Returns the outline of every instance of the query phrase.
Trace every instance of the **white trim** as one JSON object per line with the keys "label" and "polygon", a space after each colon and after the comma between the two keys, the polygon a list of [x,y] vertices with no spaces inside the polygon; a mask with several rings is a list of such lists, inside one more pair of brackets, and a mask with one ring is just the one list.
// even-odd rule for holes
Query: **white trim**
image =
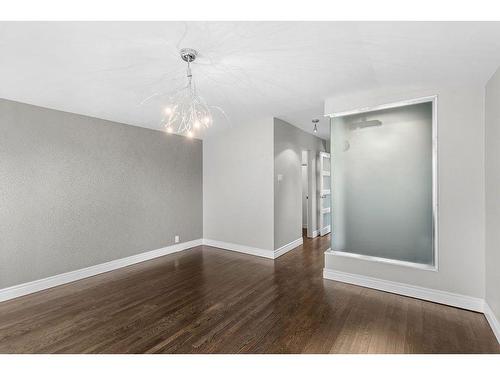
{"label": "white trim", "polygon": [[323,236],[331,232],[331,225],[327,225],[327,226],[321,229],[320,231],[320,235]]}
{"label": "white trim", "polygon": [[[267,250],[207,239],[199,239],[177,244],[162,248],[73,271],[5,288],[0,290],[0,302],[26,295],[114,270],[145,261],[202,245],[217,247],[226,250],[234,251],[267,258],[274,259],[303,244],[303,238],[300,238],[274,251]],[[323,278],[361,286],[439,303],[475,311],[483,312],[500,345],[500,323],[489,306],[483,299],[395,282],[323,268]],[[317,236],[317,230],[312,234]]]}
{"label": "white trim", "polygon": [[439,154],[438,149],[438,96],[436,95],[430,97],[421,99],[421,100],[428,99],[432,104],[432,213],[433,257],[433,265],[437,271],[439,268],[439,219],[438,221],[439,213],[439,200],[438,157]]}
{"label": "white trim", "polygon": [[433,265],[423,264],[412,262],[385,258],[354,253],[343,251],[333,251],[329,248],[325,253],[325,255],[339,256],[374,262],[383,263],[400,266],[419,269],[429,271],[437,271],[437,267]]}
{"label": "white trim", "polygon": [[[330,218],[331,216],[331,189],[325,189],[325,182],[322,176],[319,184],[320,195],[320,199],[318,200],[319,222],[319,234],[322,236],[328,233],[332,230],[330,225],[325,225],[327,221],[325,221],[325,215]],[[325,159],[331,160],[331,153],[321,152],[319,154],[320,165],[319,168],[322,175],[325,170]],[[330,161],[330,167],[328,171],[331,172],[332,165]],[[328,206],[327,208],[323,207],[325,202]]]}
{"label": "white trim", "polygon": [[324,268],[323,271],[323,276],[325,279],[338,281],[397,294],[434,302],[479,312],[483,312],[484,308],[484,303],[483,299],[469,296],[462,295],[444,291],[420,287],[412,285],[374,278],[361,275],[342,272]]}
{"label": "white trim", "polygon": [[484,302],[484,314],[492,330],[495,335],[498,342],[500,345],[500,323],[496,316],[490,307],[487,303],[488,302]]}
{"label": "white trim", "polygon": [[312,237],[309,238],[314,238],[318,236],[319,235],[319,231],[317,230],[313,230]]}
{"label": "white trim", "polygon": [[269,250],[252,247],[244,245],[237,244],[220,241],[208,239],[203,239],[203,245],[215,247],[223,249],[252,255],[272,259],[274,259],[274,250]]}
{"label": "white trim", "polygon": [[405,100],[367,107],[364,107],[352,110],[349,110],[341,112],[334,112],[329,114],[325,114],[324,117],[328,117],[332,118],[348,116],[373,111],[395,108],[410,105],[424,103],[429,102],[433,102],[437,97],[437,95],[433,95],[429,96],[423,97],[413,99]]}
{"label": "white trim", "polygon": [[202,239],[195,240],[177,244],[127,257],[68,272],[29,282],[5,288],[0,290],[0,302],[26,295],[57,286],[93,276],[127,266],[159,257],[202,245]]}
{"label": "white trim", "polygon": [[274,251],[274,257],[275,259],[284,254],[299,246],[303,244],[303,238],[301,237],[275,250]]}

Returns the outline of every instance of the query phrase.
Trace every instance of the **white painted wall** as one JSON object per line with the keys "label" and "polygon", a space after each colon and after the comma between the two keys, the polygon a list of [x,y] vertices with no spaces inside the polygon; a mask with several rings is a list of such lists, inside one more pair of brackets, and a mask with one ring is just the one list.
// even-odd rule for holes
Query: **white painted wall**
{"label": "white painted wall", "polygon": [[500,67],[489,81],[486,87],[485,112],[485,137],[486,141],[485,164],[485,185],[486,197],[485,212],[486,228],[485,232],[486,242],[486,278],[485,283],[486,293],[486,301],[489,306],[495,315],[497,320],[500,321],[500,211],[500,97]]}
{"label": "white painted wall", "polygon": [[329,255],[325,255],[325,268],[356,274],[476,297],[484,298],[485,273],[484,234],[484,203],[485,199],[484,180],[484,88],[479,85],[456,87],[421,87],[417,86],[401,87],[394,87],[357,93],[348,96],[328,98],[325,103],[325,113],[339,112],[438,94],[438,138],[439,240],[439,268],[437,272]]}
{"label": "white painted wall", "polygon": [[217,241],[274,251],[273,196],[273,174],[274,170],[273,145],[273,118],[269,117],[232,127],[211,137],[207,137],[203,142],[203,226],[204,238]]}

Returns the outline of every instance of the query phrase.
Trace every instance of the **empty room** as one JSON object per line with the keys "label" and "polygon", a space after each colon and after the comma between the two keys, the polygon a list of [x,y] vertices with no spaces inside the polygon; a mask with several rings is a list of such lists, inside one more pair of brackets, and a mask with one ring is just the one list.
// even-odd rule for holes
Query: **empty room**
{"label": "empty room", "polygon": [[436,354],[500,354],[500,22],[394,21],[179,21],[10,21],[0,21],[0,354],[304,354]]}

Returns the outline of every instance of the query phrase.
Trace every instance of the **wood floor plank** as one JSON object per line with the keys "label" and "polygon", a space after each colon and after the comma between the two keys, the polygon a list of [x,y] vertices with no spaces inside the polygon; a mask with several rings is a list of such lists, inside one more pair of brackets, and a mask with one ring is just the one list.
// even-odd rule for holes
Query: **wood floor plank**
{"label": "wood floor plank", "polygon": [[324,250],[329,247],[329,236],[305,239],[303,245],[273,261],[205,246],[201,246],[12,300],[0,303],[0,353],[500,353],[500,348],[484,316],[478,313],[323,279]]}

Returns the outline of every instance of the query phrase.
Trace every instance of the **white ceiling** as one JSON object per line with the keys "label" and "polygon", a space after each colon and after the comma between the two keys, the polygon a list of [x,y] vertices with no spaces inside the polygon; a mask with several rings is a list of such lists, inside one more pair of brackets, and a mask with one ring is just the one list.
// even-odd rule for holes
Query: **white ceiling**
{"label": "white ceiling", "polygon": [[[388,85],[449,82],[469,84],[484,84],[500,63],[500,23],[346,22],[187,22],[0,22],[0,97],[4,98],[150,128],[158,128],[162,101],[155,98],[142,105],[144,99],[157,92],[167,93],[183,84],[185,66],[178,56],[178,49],[184,47],[196,48],[202,53],[192,69],[199,92],[209,103],[223,108],[229,120],[219,119],[214,126],[219,129],[228,126],[235,126],[256,116],[277,116],[311,133],[311,118],[322,117],[323,101],[326,97]],[[320,127],[320,137],[329,138],[326,122],[323,118]]]}

